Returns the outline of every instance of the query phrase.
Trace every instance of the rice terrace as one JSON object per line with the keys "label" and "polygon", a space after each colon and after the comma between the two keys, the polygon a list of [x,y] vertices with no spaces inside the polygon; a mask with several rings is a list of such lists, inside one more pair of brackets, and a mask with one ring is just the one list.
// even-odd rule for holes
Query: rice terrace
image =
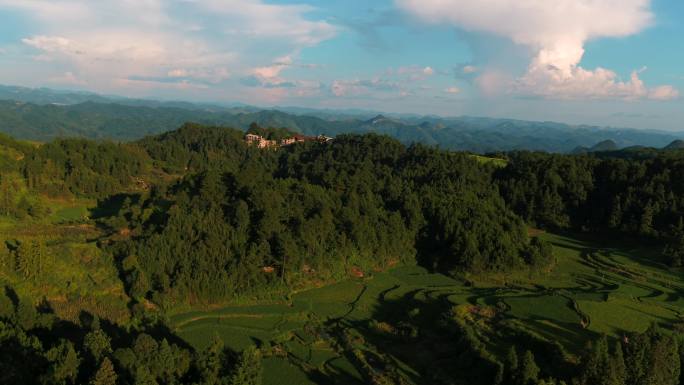
{"label": "rice terrace", "polygon": [[[241,350],[256,343],[265,355],[265,384],[296,383],[300,384],[366,382],[379,373],[392,370],[392,375],[416,380],[419,372],[435,369],[441,359],[454,355],[453,347],[441,344],[435,318],[448,314],[460,323],[471,325],[484,345],[491,349],[493,354],[503,354],[497,346],[506,346],[518,339],[558,342],[559,353],[574,361],[587,342],[602,334],[622,339],[629,333],[643,331],[653,323],[681,323],[684,306],[684,278],[638,255],[650,250],[615,248],[558,235],[544,234],[543,238],[553,243],[557,266],[548,273],[504,275],[482,280],[475,276],[456,279],[439,274],[432,274],[420,267],[401,267],[333,285],[294,294],[285,302],[267,305],[235,306],[207,312],[198,311],[174,315],[170,320],[178,335],[198,349],[205,349],[212,338],[220,337],[230,349]],[[415,344],[423,345],[424,349],[404,349]]]}

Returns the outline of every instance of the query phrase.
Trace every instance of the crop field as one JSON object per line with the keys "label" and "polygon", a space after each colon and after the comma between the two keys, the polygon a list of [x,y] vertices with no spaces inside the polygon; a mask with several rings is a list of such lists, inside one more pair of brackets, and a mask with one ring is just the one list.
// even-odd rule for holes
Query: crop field
{"label": "crop field", "polygon": [[542,234],[553,245],[557,263],[552,270],[540,275],[519,273],[485,279],[474,277],[453,278],[431,273],[420,267],[408,266],[295,294],[284,303],[253,306],[235,306],[208,312],[199,311],[173,316],[171,321],[179,335],[198,349],[203,349],[216,334],[233,350],[241,350],[252,344],[258,345],[265,354],[265,384],[277,384],[289,379],[295,383],[366,383],[371,378],[383,375],[415,379],[419,372],[429,370],[435,362],[455,354],[453,344],[443,338],[436,326],[445,320],[471,326],[494,356],[502,356],[501,346],[508,346],[518,338],[558,341],[570,358],[591,339],[603,333],[618,339],[628,332],[642,332],[652,323],[670,326],[681,321],[684,308],[684,281],[680,275],[642,258],[650,250],[615,248],[558,235]]}

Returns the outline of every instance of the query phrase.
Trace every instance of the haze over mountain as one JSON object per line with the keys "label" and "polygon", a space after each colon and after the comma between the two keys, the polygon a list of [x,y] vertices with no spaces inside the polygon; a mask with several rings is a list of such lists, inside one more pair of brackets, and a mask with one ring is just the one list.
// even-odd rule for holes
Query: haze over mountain
{"label": "haze over mountain", "polygon": [[308,135],[324,134],[334,136],[344,133],[361,133],[372,132],[392,136],[407,144],[416,142],[456,150],[464,150],[481,153],[522,149],[555,152],[569,152],[581,147],[591,148],[600,142],[610,141],[612,149],[640,146],[661,148],[680,138],[684,138],[684,134],[668,132],[588,126],[576,126],[560,123],[472,117],[449,117],[379,114],[374,116],[372,111],[344,111],[283,108],[291,113],[275,110],[265,110],[249,106],[226,106],[175,101],[160,101],[96,95],[92,93],[71,92],[3,86],[0,90],[0,98],[9,99],[0,102],[0,131],[18,138],[43,141],[58,137],[81,137],[95,139],[131,140],[172,130],[187,122],[233,127],[246,130],[253,121],[265,127],[283,127]]}

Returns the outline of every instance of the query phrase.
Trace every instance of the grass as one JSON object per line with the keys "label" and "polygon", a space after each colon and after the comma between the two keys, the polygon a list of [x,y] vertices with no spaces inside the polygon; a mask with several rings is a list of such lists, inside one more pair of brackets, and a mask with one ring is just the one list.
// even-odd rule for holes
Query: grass
{"label": "grass", "polygon": [[582,318],[573,310],[571,301],[561,296],[553,296],[549,295],[533,296],[526,296],[507,298],[504,300],[511,308],[509,314],[516,318],[525,319],[554,321],[562,323],[573,323],[578,324]]}
{"label": "grass", "polygon": [[485,164],[491,164],[498,168],[503,168],[507,166],[508,165],[508,161],[504,159],[488,157],[483,156],[479,155],[469,155],[473,158],[479,162]]}
{"label": "grass", "polygon": [[296,366],[290,363],[287,359],[275,358],[266,358],[263,362],[263,384],[266,385],[299,384],[303,385],[316,384],[302,371]]}

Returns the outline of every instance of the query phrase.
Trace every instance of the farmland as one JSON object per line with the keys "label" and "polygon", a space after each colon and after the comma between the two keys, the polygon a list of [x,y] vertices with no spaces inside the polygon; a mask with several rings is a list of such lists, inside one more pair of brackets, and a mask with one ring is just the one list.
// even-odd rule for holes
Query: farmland
{"label": "farmland", "polygon": [[572,362],[587,342],[604,333],[617,339],[630,332],[643,332],[652,322],[668,326],[679,322],[684,303],[684,282],[678,275],[639,258],[641,250],[617,248],[544,233],[543,238],[554,244],[555,268],[545,273],[514,274],[481,278],[474,276],[451,277],[431,273],[420,267],[403,267],[291,295],[289,300],[274,304],[226,307],[220,310],[180,314],[170,317],[178,335],[200,350],[205,348],[214,335],[221,337],[229,348],[237,351],[256,343],[265,353],[265,383],[279,383],[284,377],[299,383],[366,381],[380,376],[411,381],[434,368],[435,363],[457,354],[456,347],[440,339],[440,324],[451,322],[472,327],[492,354],[501,357],[504,353],[501,348],[521,339],[536,341],[558,341],[561,353]]}

